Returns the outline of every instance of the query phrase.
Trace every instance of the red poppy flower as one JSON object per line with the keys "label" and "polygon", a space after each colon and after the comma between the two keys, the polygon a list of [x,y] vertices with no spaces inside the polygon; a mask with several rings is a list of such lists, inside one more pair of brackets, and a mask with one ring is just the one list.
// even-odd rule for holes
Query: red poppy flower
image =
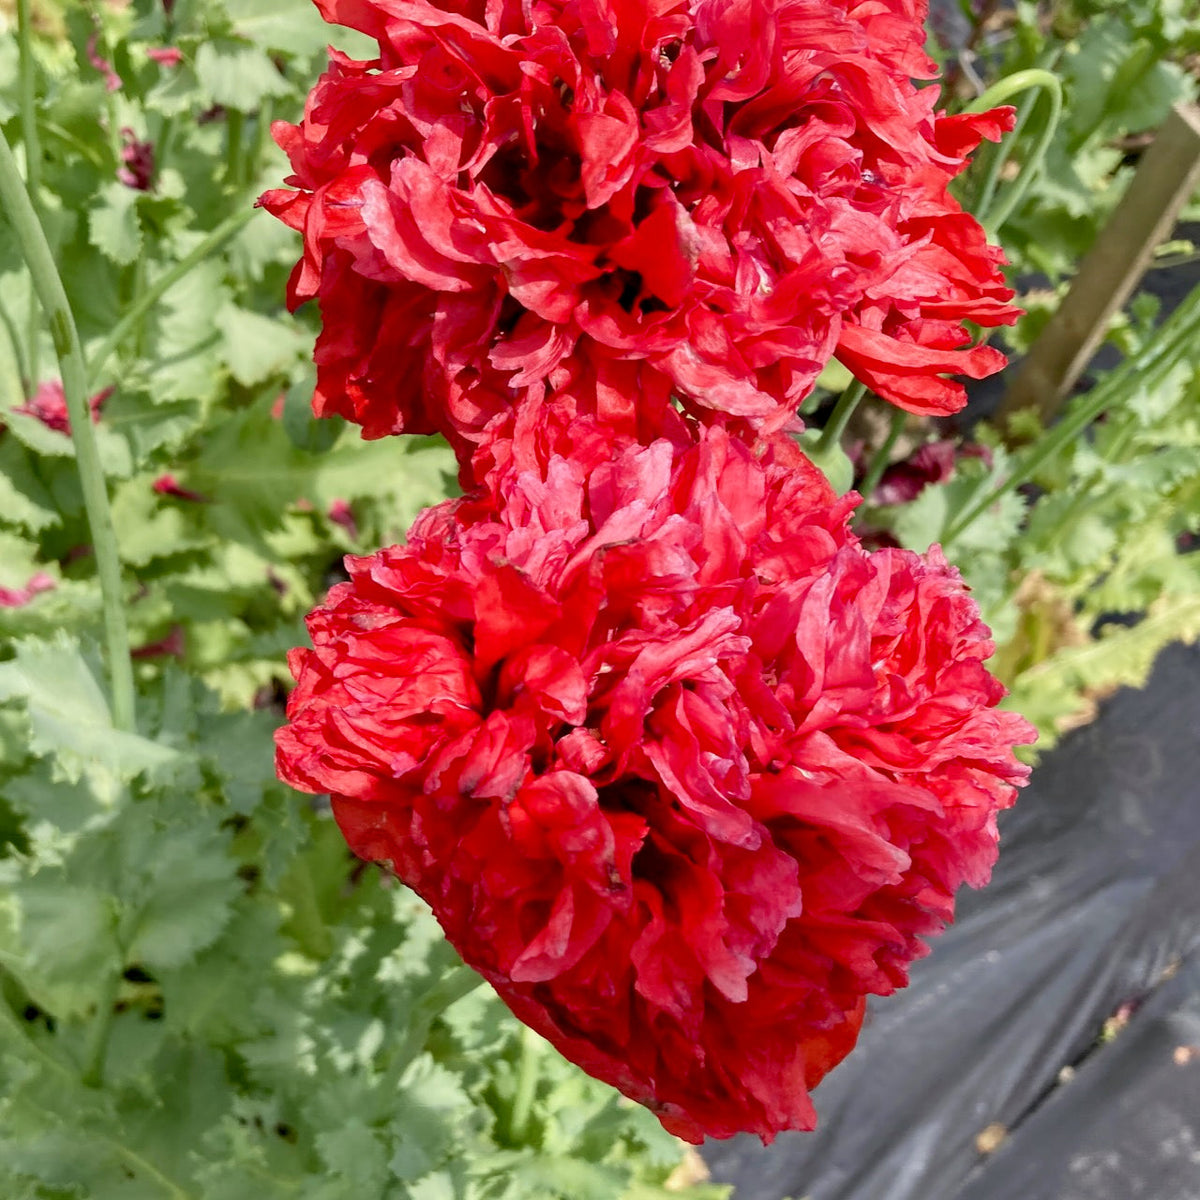
{"label": "red poppy flower", "polygon": [[881,395],[913,411],[951,412],[963,404],[962,388],[943,374],[987,375],[1004,361],[994,349],[967,347],[963,320],[988,326],[1016,319],[998,267],[1003,258],[945,190],[981,137],[999,137],[1012,112],[949,118],[935,114],[936,89],[913,86],[934,71],[922,48],[925,4],[850,0],[464,0],[439,8],[423,0],[321,0],[326,19],[363,30],[379,42],[379,58],[361,63],[335,53],[298,126],[276,124],[274,133],[292,161],[291,188],[266,192],[260,203],[304,235],[304,256],[291,279],[291,303],[319,297],[325,322],[317,347],[317,410],[357,420],[369,438],[395,432],[443,432],[460,447],[520,396],[570,386],[593,412],[637,370],[646,422],[662,417],[675,398],[702,420],[721,413],[749,434],[787,427],[822,367],[835,354]]}
{"label": "red poppy flower", "polygon": [[296,686],[277,740],[279,774],[301,790],[331,793],[337,821],[357,854],[386,863],[429,902],[451,941],[517,1014],[583,1068],[653,1109],[668,1129],[688,1139],[813,1127],[809,1089],[853,1047],[867,997],[905,984],[908,965],[952,916],[955,888],[986,881],[996,852],[996,815],[1027,775],[1011,748],[1033,736],[1021,717],[995,708],[1004,690],[981,665],[993,648],[974,602],[939,550],[864,552],[846,526],[854,498],[840,500],[787,437],[750,447],[719,427],[638,446],[575,422],[571,456],[550,452],[496,468],[503,504],[484,492],[428,510],[414,525],[407,545],[346,561],[350,575],[308,619],[314,647],[291,652]]}

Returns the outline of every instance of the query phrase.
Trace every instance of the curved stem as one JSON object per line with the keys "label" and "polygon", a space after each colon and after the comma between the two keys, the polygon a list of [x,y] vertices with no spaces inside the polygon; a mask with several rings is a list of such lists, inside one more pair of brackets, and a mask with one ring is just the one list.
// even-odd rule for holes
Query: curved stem
{"label": "curved stem", "polygon": [[[1060,122],[1063,104],[1062,83],[1054,73],[1041,67],[1018,71],[993,85],[967,108],[967,112],[980,113],[997,106],[1025,91],[1036,89],[1048,98],[1049,106],[1046,123],[1032,151],[1024,161],[1019,175],[994,211],[979,214],[980,221],[993,237],[1009,219],[1028,191],[1041,167]],[[1015,132],[1004,144],[1004,150],[997,162],[1007,156],[1007,148],[1015,138]]]}
{"label": "curved stem", "polygon": [[107,338],[88,360],[88,377],[90,386],[95,386],[101,372],[109,359],[129,333],[164,294],[191,270],[217,250],[223,243],[239,231],[255,215],[256,209],[248,208],[233,215],[216,228],[187,255],[161,276],[137,298],[111,330]]}
{"label": "curved stem", "polygon": [[[977,200],[973,207],[973,212],[985,216],[993,206],[995,195],[1000,183],[1000,177],[1010,158],[1012,150],[1022,135],[1032,109],[1030,105],[1019,106],[1013,130],[999,145],[991,147],[986,170]],[[1034,105],[1037,99],[1035,95]]]}
{"label": "curved stem", "polygon": [[73,315],[47,240],[20,176],[17,164],[5,137],[0,134],[0,201],[13,227],[30,272],[33,286],[48,321],[59,362],[85,507],[93,544],[102,596],[115,728],[129,733],[135,730],[134,687],[117,544],[87,398],[87,371]]}
{"label": "curved stem", "polygon": [[854,411],[867,392],[867,386],[860,381],[855,381],[841,394],[827,423],[823,428],[815,449],[818,454],[822,454],[837,446]]}

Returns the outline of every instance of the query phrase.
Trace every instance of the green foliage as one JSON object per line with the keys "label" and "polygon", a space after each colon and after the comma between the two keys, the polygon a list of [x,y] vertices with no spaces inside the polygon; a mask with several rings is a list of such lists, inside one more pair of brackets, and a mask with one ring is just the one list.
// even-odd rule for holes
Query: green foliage
{"label": "green foliage", "polygon": [[[49,642],[23,641],[0,671],[0,710],[39,730],[24,761],[6,764],[0,794],[26,835],[0,859],[0,980],[4,1086],[0,1094],[0,1188],[4,1195],[222,1198],[245,1195],[339,1197],[351,1189],[388,1197],[566,1198],[656,1194],[678,1157],[677,1145],[644,1109],[627,1104],[549,1051],[540,1062],[524,1137],[512,1141],[513,1082],[523,1053],[520,1029],[492,993],[455,960],[421,902],[377,871],[354,863],[326,809],[292,793],[273,778],[268,713],[224,713],[215,694],[181,670],[163,671],[141,695],[145,738],[113,731],[84,646],[61,634]],[[66,735],[68,719],[98,746],[106,735],[111,749],[92,757]]]}
{"label": "green foliage", "polygon": [[[1043,4],[1018,3],[997,33],[983,39],[975,67],[988,84],[1027,68],[1050,67],[1059,77],[1065,92],[1064,114],[1034,185],[1005,227],[1002,240],[1016,276],[1041,271],[1056,279],[1069,273],[1090,245],[1130,180],[1137,151],[1166,117],[1173,103],[1196,99],[1199,86],[1191,58],[1200,48],[1200,26],[1191,0],[1139,0],[1117,3],[1107,0],[1052,0]],[[1021,164],[1039,135],[1042,115],[1033,99],[1018,102],[1025,115],[1012,157],[1014,164]],[[967,208],[976,208],[995,150],[985,147],[963,183],[962,195]]]}
{"label": "green foliage", "polygon": [[[138,673],[138,733],[114,730],[99,655],[100,609],[71,440],[15,409],[56,372],[50,331],[37,319],[19,246],[0,220],[0,587],[16,591],[41,578],[28,603],[0,607],[0,1195],[29,1200],[262,1200],[363,1195],[394,1200],[720,1200],[727,1188],[676,1184],[680,1147],[650,1114],[589,1079],[531,1034],[457,961],[425,907],[381,871],[352,860],[325,804],[293,793],[273,776],[271,733],[280,721],[287,649],[304,641],[302,617],[337,576],[340,557],[399,540],[416,512],[453,491],[453,456],[432,438],[362,442],[354,429],[310,416],[313,312],[287,316],[280,303],[298,239],[260,213],[106,344],[118,321],[213,231],[288,171],[268,126],[296,116],[332,33],[303,0],[195,0],[168,13],[156,0],[123,6],[46,6],[35,47],[41,212],[75,311],[97,392],[112,386],[96,430],[118,536]],[[995,627],[1014,698],[1052,738],[1114,684],[1138,680],[1165,639],[1200,635],[1200,557],[1176,553],[1200,502],[1200,388],[1194,364],[1179,356],[1112,406],[1107,420],[1036,467],[1036,494],[1006,493],[951,546]],[[1027,4],[984,66],[993,75],[1057,58],[1069,96],[1047,169],[1010,226],[1016,266],[1066,270],[1129,175],[1121,138],[1151,128],[1194,83],[1181,67],[1198,38],[1179,1],[1058,0],[1048,30]],[[902,540],[922,548],[942,536],[957,512],[1028,461],[997,446],[992,467],[968,462],[953,481],[892,516]],[[0,121],[11,144],[21,142],[19,57],[8,35],[0,38]],[[156,150],[152,189],[138,192],[119,181],[125,128]],[[1145,313],[1115,332],[1128,353],[1153,347]],[[110,92],[87,50],[92,37],[122,81]],[[1147,614],[1132,628],[1092,627],[1114,609]],[[155,63],[148,49],[178,47],[179,65]],[[334,31],[333,41],[361,54],[361,37]]]}
{"label": "green foliage", "polygon": [[[433,438],[363,442],[352,427],[311,417],[313,313],[289,317],[281,303],[299,240],[263,213],[182,277],[99,359],[116,322],[208,235],[287,171],[267,132],[271,119],[296,116],[332,32],[302,0],[197,0],[167,17],[157,0],[52,10],[36,47],[42,209],[91,364],[93,392],[112,386],[96,427],[119,544],[138,673],[138,734],[115,730],[99,655],[100,610],[71,439],[14,409],[57,373],[49,330],[29,317],[30,290],[19,248],[0,219],[0,584],[15,593],[40,579],[26,603],[0,606],[0,1195],[27,1200],[320,1200],[355,1194],[397,1200],[659,1197],[682,1151],[651,1116],[548,1051],[516,1137],[513,1110],[524,1045],[520,1024],[451,952],[427,909],[388,876],[351,858],[325,804],[297,795],[274,778],[272,734],[280,722],[287,648],[304,642],[303,615],[337,577],[341,556],[401,540],[414,515],[453,490],[454,456]],[[155,145],[153,190],[138,192],[118,180],[123,127]],[[21,143],[15,42],[0,36],[0,119],[11,145]],[[87,54],[92,34],[123,84],[110,94]],[[146,51],[167,44],[182,50],[178,67],[156,64]],[[696,1200],[717,1200],[726,1189],[698,1187]]]}

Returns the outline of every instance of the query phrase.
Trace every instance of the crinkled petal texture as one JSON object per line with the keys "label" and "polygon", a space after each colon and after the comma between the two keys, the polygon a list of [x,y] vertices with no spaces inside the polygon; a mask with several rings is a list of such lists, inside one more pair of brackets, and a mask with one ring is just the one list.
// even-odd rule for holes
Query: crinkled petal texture
{"label": "crinkled petal texture", "polygon": [[946,374],[987,375],[1004,363],[995,349],[969,346],[964,320],[991,327],[1017,317],[999,269],[1004,258],[946,190],[982,137],[997,138],[1011,123],[1011,110],[949,118],[934,111],[937,89],[913,85],[935,73],[923,50],[925,5],[911,0],[449,0],[318,0],[325,17],[376,38],[380,57],[364,63],[334,52],[299,124],[274,127],[295,174],[260,203],[304,236],[304,255],[290,282],[293,305],[319,296],[325,324],[317,346],[317,410],[358,421],[367,434],[443,432],[467,459],[492,418],[528,394],[569,394],[583,411],[596,412],[636,374],[643,425],[669,411],[672,395],[702,420],[716,415],[750,434],[788,427],[823,366],[835,355],[882,396],[914,412],[946,413],[962,407],[965,392]]}
{"label": "crinkled petal texture", "polygon": [[813,1127],[809,1089],[853,1047],[869,993],[891,993],[952,914],[954,889],[987,880],[996,851],[996,817],[1027,774],[1012,752],[1032,731],[1018,715],[995,708],[1004,691],[982,666],[993,646],[972,599],[939,550],[865,552],[846,526],[853,500],[840,500],[786,436],[751,446],[718,427],[644,445],[589,438],[585,427],[572,453],[496,469],[505,504],[483,492],[430,509],[414,525],[407,545],[348,560],[349,576],[308,619],[314,648],[292,651],[296,685],[277,741],[279,773],[299,789],[332,794],[335,817],[358,855],[387,863],[430,904],[453,944],[522,1018],[581,1066],[654,1110],[668,1129],[688,1139]]}

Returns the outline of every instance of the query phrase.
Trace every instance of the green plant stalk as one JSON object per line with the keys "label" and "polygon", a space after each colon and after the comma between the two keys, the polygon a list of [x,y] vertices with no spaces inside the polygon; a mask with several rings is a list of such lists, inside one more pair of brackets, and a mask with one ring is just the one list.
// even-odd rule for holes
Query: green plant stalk
{"label": "green plant stalk", "polygon": [[239,109],[228,109],[226,115],[226,133],[227,137],[225,182],[236,189],[241,183],[242,154],[244,135],[244,115]]}
{"label": "green plant stalk", "polygon": [[962,534],[977,518],[1002,497],[1031,479],[1040,467],[1069,443],[1077,438],[1105,411],[1120,401],[1126,390],[1140,381],[1147,388],[1155,387],[1154,373],[1172,368],[1176,362],[1194,353],[1195,338],[1200,335],[1200,287],[1196,287],[1162,326],[1150,345],[1140,354],[1126,361],[1089,394],[1083,397],[1029,449],[1012,471],[1001,483],[986,491],[986,478],[980,490],[968,499],[962,511],[943,533],[943,544],[948,545]]}
{"label": "green plant stalk", "polygon": [[511,1141],[518,1144],[524,1140],[537,1086],[539,1072],[538,1068],[542,1050],[540,1039],[529,1027],[523,1027],[521,1037],[521,1049],[516,1087],[511,1114],[509,1133]]}
{"label": "green plant stalk", "polygon": [[20,176],[17,164],[6,138],[0,134],[0,201],[15,231],[37,295],[48,321],[58,357],[87,518],[89,524],[102,596],[114,724],[119,731],[135,732],[134,684],[124,605],[119,554],[87,399],[87,371],[73,315],[47,239]]}
{"label": "green plant stalk", "polygon": [[391,1058],[382,1076],[381,1085],[385,1091],[394,1091],[399,1085],[400,1080],[410,1064],[425,1047],[433,1021],[452,1005],[484,984],[484,979],[474,970],[462,963],[455,963],[420,997],[407,1014],[407,1030],[403,1041]]}
{"label": "green plant stalk", "polygon": [[978,218],[983,222],[994,202],[1002,171],[1010,159],[1012,150],[1020,138],[1038,99],[1036,94],[1032,103],[1019,107],[1014,127],[1009,136],[1005,137],[1000,144],[992,147],[985,175],[974,210]]}
{"label": "green plant stalk", "polygon": [[898,408],[893,412],[887,437],[875,453],[858,489],[865,502],[869,503],[871,495],[879,483],[890,461],[892,452],[904,428],[908,414],[903,410]]}
{"label": "green plant stalk", "polygon": [[823,428],[815,449],[818,454],[823,454],[838,445],[848,423],[858,405],[866,394],[867,388],[865,384],[856,380],[840,396],[829,419]]}
{"label": "green plant stalk", "polygon": [[[22,139],[25,151],[26,183],[34,211],[40,221],[41,206],[40,191],[41,151],[37,126],[35,65],[32,46],[31,0],[18,0],[19,86]],[[37,296],[30,292],[27,325],[27,357],[26,398],[32,395],[38,385],[39,363],[40,311]]]}
{"label": "green plant stalk", "polygon": [[97,1011],[87,1039],[84,1068],[81,1079],[87,1087],[100,1087],[103,1083],[104,1067],[106,1062],[114,1011],[120,990],[121,976],[118,972],[107,980],[99,998]]}
{"label": "green plant stalk", "polygon": [[24,395],[26,382],[30,377],[26,363],[24,346],[11,316],[1,303],[0,306],[0,324],[3,328],[12,353],[8,363],[13,373],[2,381],[6,390],[5,394],[17,397]]}
{"label": "green plant stalk", "polygon": [[[980,221],[992,237],[1005,224],[1025,196],[1041,168],[1061,119],[1063,100],[1062,84],[1056,75],[1044,68],[1030,68],[1014,73],[992,86],[965,110],[971,113],[985,112],[1030,89],[1037,89],[1048,98],[1049,106],[1046,123],[1032,151],[1023,164],[1020,174],[995,210],[979,214]],[[1008,156],[1006,152],[999,157],[999,161]]]}
{"label": "green plant stalk", "polygon": [[89,386],[95,387],[101,372],[109,359],[130,332],[167,291],[241,229],[255,215],[256,209],[247,208],[226,219],[189,253],[139,295],[112,329],[103,343],[90,357],[88,363]]}
{"label": "green plant stalk", "polygon": [[[1077,491],[1059,517],[1058,524],[1048,539],[1048,549],[1055,549],[1060,545],[1075,522],[1091,501],[1088,489],[1084,487]],[[1132,423],[1127,423],[1117,434],[1110,445],[1102,456],[1102,461],[1110,464],[1118,460],[1133,436],[1134,428]]]}
{"label": "green plant stalk", "polygon": [[273,101],[268,97],[263,100],[256,118],[254,134],[251,152],[249,158],[249,183],[257,179],[262,164],[263,150],[267,142],[273,115]]}

